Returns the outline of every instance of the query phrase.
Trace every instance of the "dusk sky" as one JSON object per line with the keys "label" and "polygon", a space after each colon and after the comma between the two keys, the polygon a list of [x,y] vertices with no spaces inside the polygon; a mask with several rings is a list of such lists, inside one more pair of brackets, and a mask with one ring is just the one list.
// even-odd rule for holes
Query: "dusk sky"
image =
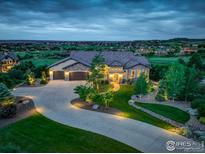
{"label": "dusk sky", "polygon": [[0,39],[12,39],[47,40],[137,40],[160,39],[166,39],[179,37],[198,38],[205,38],[205,0],[0,0]]}

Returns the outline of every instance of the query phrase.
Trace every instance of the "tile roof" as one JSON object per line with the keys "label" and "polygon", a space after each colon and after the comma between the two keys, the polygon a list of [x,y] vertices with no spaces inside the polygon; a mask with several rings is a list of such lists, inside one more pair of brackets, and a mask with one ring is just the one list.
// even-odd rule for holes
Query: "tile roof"
{"label": "tile roof", "polygon": [[126,52],[108,51],[99,52],[97,51],[74,51],[70,53],[70,58],[80,62],[86,65],[90,66],[91,63],[93,58],[97,55],[99,54],[103,56],[105,60],[105,63],[109,66],[121,66],[125,68],[130,68],[140,64],[145,66],[149,67],[150,65],[148,61],[145,57],[141,56],[135,56],[134,53],[130,52]]}
{"label": "tile roof", "polygon": [[18,60],[18,58],[16,54],[12,52],[7,52],[9,53],[0,53],[0,61],[4,59],[10,58],[14,60]]}

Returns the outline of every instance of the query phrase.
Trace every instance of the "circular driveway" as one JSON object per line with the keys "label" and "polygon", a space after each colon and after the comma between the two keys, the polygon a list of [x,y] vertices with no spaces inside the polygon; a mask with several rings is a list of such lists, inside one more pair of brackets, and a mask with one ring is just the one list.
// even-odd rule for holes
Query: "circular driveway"
{"label": "circular driveway", "polygon": [[[74,81],[71,82],[67,81],[60,81],[50,81],[48,85],[41,87],[21,87],[16,89],[13,93],[17,96],[28,96],[32,98],[38,111],[48,118],[63,124],[101,134],[119,141],[131,146],[143,152],[169,152],[166,148],[166,142],[170,140],[177,141],[187,141],[188,139],[186,138],[146,123],[126,118],[124,118],[108,114],[90,111],[77,108],[73,107],[70,103],[71,100],[77,97],[77,95],[73,93],[73,90],[77,85],[84,84],[84,82]],[[178,151],[183,152],[183,149]],[[177,150],[173,151],[177,153]]]}

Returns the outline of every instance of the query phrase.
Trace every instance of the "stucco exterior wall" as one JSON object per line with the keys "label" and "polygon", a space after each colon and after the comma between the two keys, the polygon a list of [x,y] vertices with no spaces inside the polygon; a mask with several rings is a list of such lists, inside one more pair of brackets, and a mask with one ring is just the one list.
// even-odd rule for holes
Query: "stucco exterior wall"
{"label": "stucco exterior wall", "polygon": [[88,71],[89,69],[90,68],[80,63],[75,63],[77,64],[74,64],[66,68],[65,70],[69,72],[70,71]]}

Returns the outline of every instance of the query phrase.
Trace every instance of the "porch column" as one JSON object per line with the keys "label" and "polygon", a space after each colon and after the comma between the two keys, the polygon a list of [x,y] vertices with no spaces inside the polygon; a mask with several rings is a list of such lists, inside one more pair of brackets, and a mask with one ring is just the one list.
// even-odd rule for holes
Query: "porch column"
{"label": "porch column", "polygon": [[51,70],[49,70],[49,76],[50,80],[53,80],[53,71]]}
{"label": "porch column", "polygon": [[64,72],[65,80],[68,81],[69,81],[69,72],[67,71]]}

